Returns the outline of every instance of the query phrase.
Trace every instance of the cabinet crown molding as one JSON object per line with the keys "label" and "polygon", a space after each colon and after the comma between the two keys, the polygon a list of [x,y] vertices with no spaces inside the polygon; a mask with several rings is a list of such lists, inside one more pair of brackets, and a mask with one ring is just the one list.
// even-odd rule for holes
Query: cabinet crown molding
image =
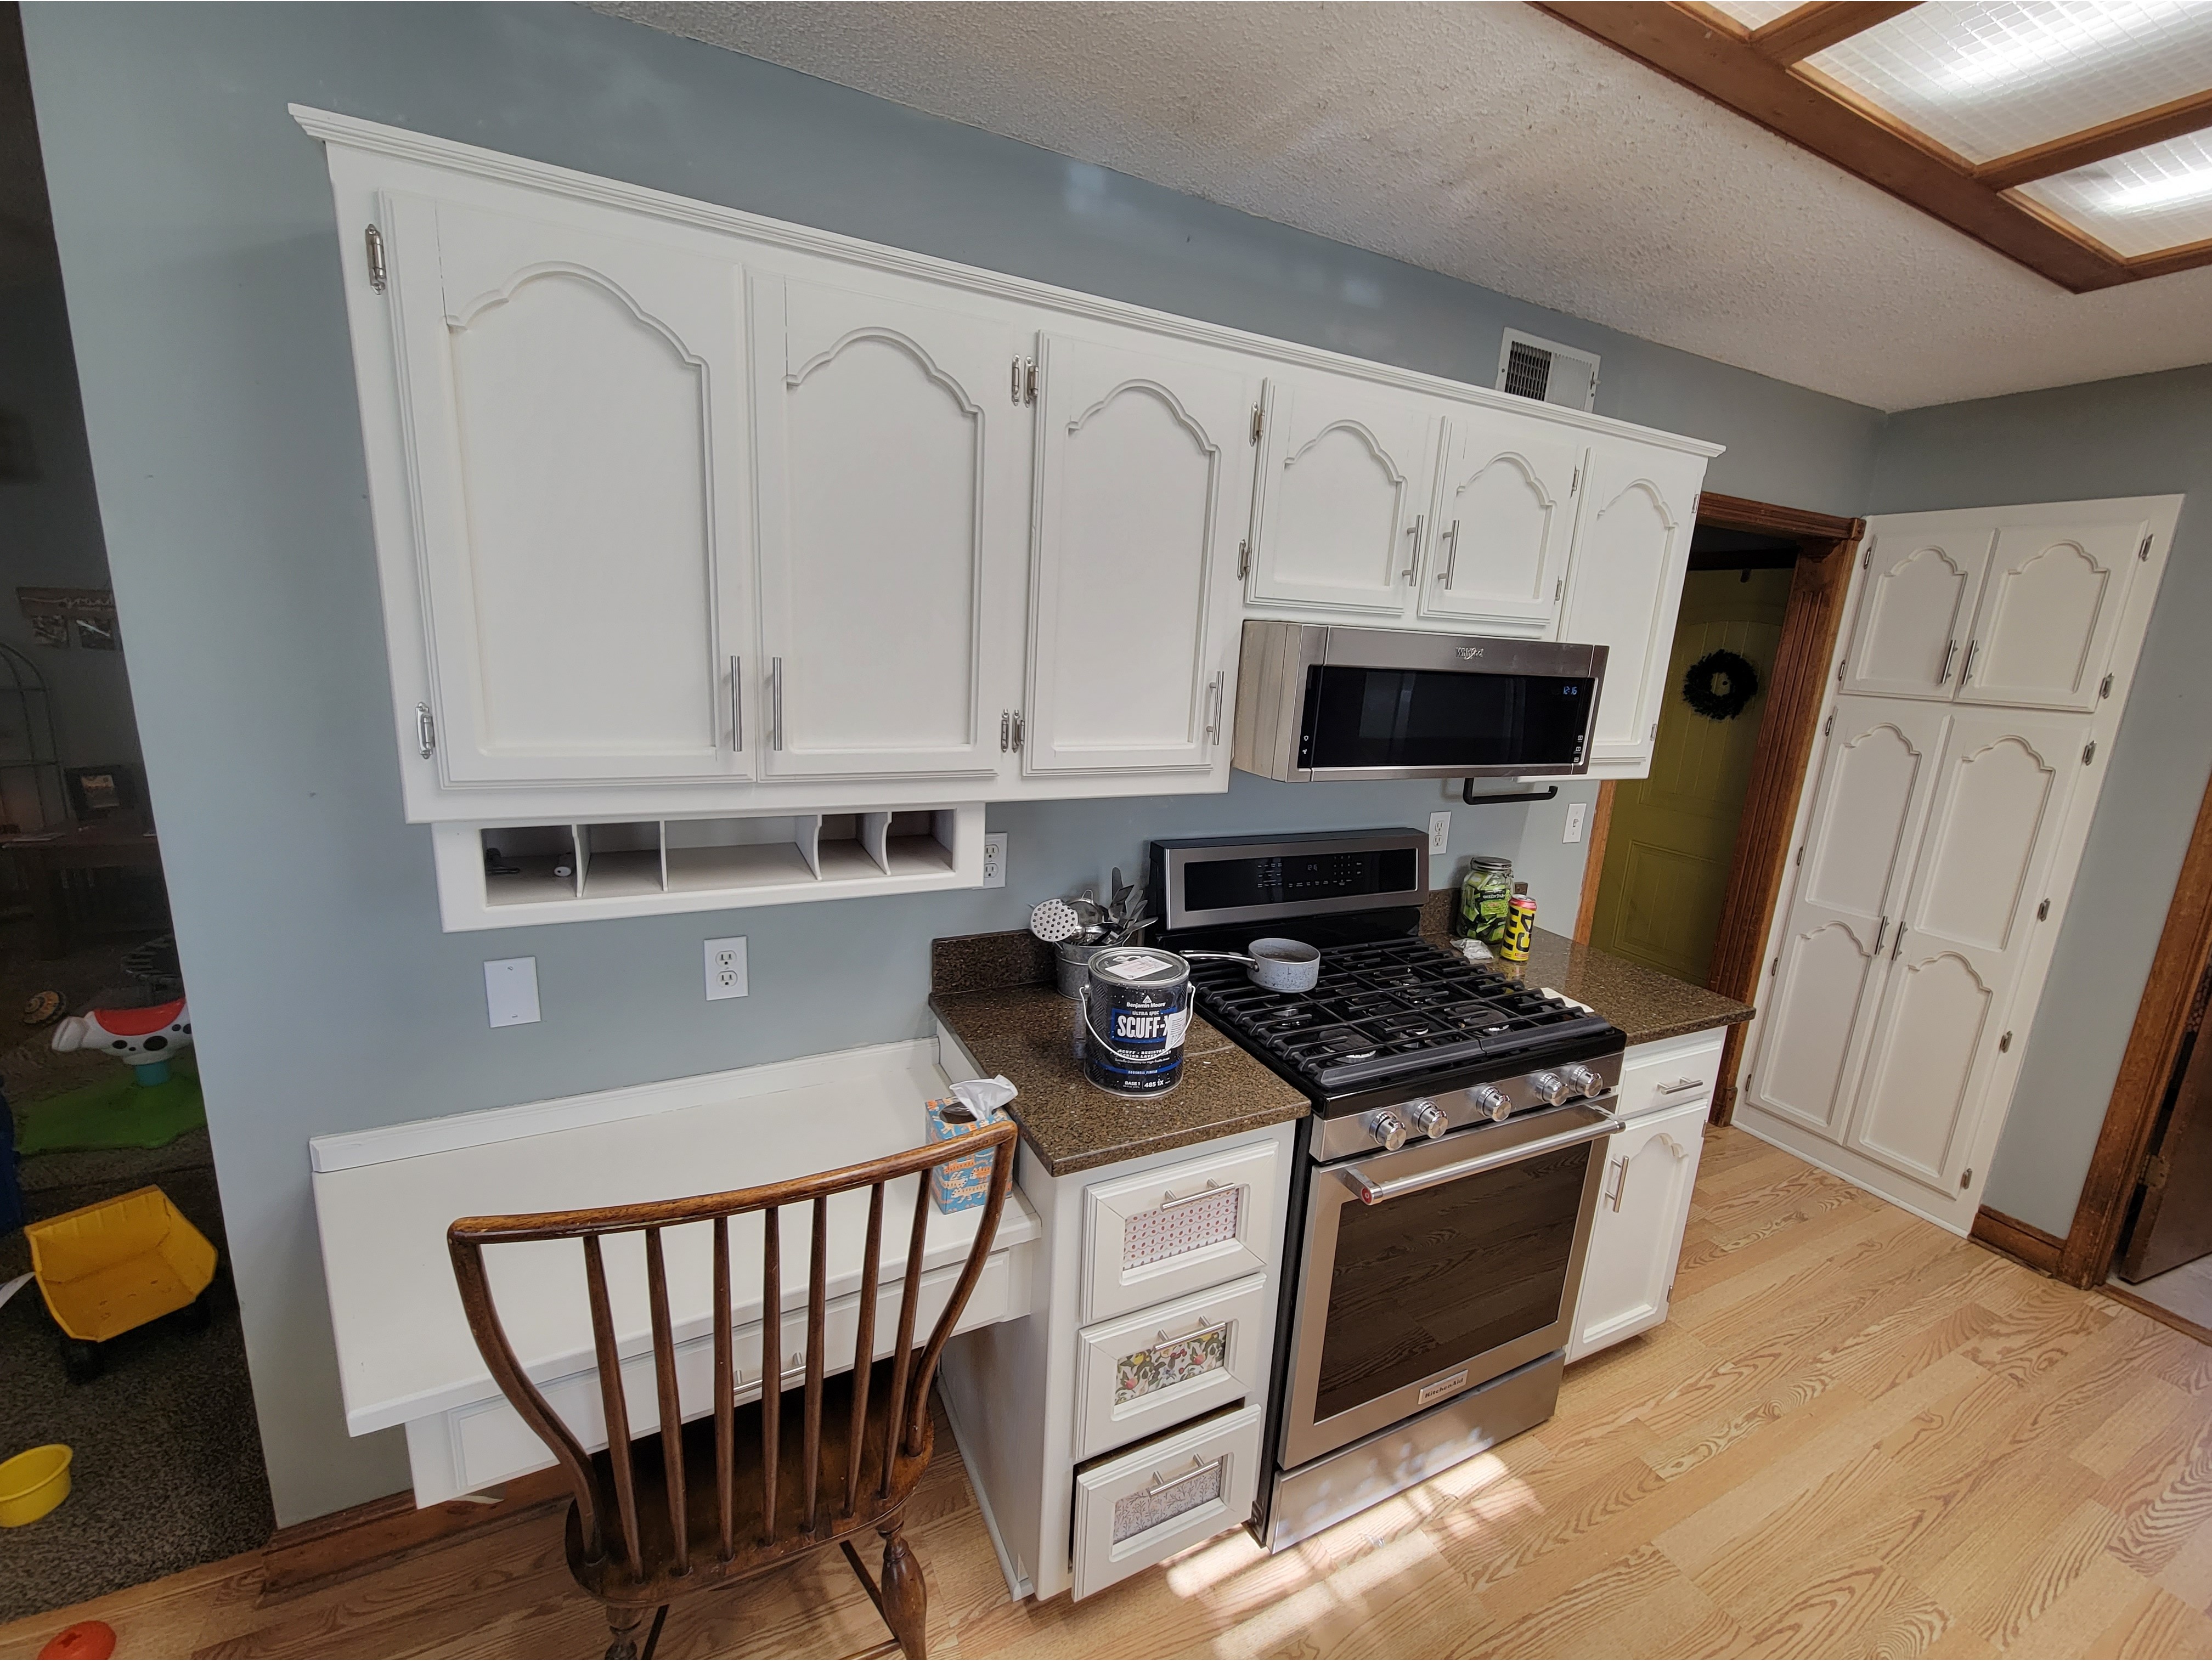
{"label": "cabinet crown molding", "polygon": [[1726,446],[1590,413],[1542,403],[1469,384],[1188,318],[708,203],[678,195],[294,103],[288,111],[304,131],[320,142],[623,209],[833,258],[848,260],[984,294],[1264,357],[1281,364],[1358,377],[1370,382],[1543,420],[1561,427],[1625,438],[1708,458],[1722,454]]}

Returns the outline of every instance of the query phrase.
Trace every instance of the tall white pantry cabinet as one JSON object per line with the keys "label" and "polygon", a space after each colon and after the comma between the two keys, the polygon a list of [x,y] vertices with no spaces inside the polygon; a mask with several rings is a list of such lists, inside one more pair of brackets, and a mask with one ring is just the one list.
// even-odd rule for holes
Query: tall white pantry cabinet
{"label": "tall white pantry cabinet", "polygon": [[406,814],[432,827],[445,926],[468,929],[977,884],[986,802],[1226,790],[1242,621],[1249,615],[1607,645],[1592,776],[1639,776],[1647,769],[1704,467],[1717,446],[878,246],[432,137],[295,107],[301,127],[325,143],[334,191],[384,603]]}

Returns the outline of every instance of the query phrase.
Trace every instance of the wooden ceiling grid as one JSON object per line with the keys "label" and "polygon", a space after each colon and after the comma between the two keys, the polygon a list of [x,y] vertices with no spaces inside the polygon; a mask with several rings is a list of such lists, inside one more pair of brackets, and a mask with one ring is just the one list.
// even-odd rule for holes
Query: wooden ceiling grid
{"label": "wooden ceiling grid", "polygon": [[1814,0],[1754,28],[1698,0],[1624,3],[1540,0],[1537,8],[1911,204],[2072,292],[2081,293],[2212,264],[2212,239],[2125,257],[2018,191],[2020,186],[2212,126],[2212,88],[1977,165],[1820,73],[1805,60],[1914,7],[1863,0]]}

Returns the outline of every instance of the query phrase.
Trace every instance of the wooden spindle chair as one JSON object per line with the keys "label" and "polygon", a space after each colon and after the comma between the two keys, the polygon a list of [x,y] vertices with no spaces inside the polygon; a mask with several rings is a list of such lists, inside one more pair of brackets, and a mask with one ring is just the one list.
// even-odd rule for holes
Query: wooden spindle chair
{"label": "wooden spindle chair", "polygon": [[[904,1508],[933,1451],[928,1397],[936,1365],[986,1265],[1010,1184],[1016,1126],[1003,1120],[965,1137],[800,1179],[691,1198],[584,1210],[459,1219],[447,1236],[464,1308],[480,1351],[505,1397],[555,1455],[574,1491],[566,1527],[568,1562],[578,1584],[608,1607],[611,1657],[637,1657],[636,1633],[653,1610],[643,1654],[652,1657],[672,1599],[752,1578],[834,1544],[840,1547],[905,1654],[926,1654],[926,1594],[921,1569],[901,1533]],[[504,1331],[485,1276],[485,1246],[579,1239],[608,1440],[604,1452],[589,1454],[524,1372]],[[709,1414],[682,1422],[661,1234],[668,1227],[711,1223],[714,1386]],[[918,1353],[914,1337],[931,1202],[927,1178],[935,1166],[992,1149],[989,1186],[974,1243],[951,1295]],[[659,1426],[632,1445],[601,1244],[609,1235],[643,1232]],[[852,1369],[832,1377],[826,1349],[826,1253],[829,1200],[865,1187],[871,1193]],[[763,1365],[758,1400],[739,1404],[732,1350],[730,1221],[758,1211],[763,1229]],[[779,1208],[811,1203],[804,1392],[796,1425],[785,1412],[781,1327],[782,1270]],[[886,1185],[909,1177],[918,1179],[895,1343],[887,1358],[873,1360]],[[852,1541],[870,1528],[884,1538],[881,1582],[871,1579]]]}

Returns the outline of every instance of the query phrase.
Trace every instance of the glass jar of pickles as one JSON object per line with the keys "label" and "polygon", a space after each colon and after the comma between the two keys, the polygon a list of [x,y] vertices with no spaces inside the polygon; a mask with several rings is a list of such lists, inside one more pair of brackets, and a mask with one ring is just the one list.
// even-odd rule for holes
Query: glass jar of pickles
{"label": "glass jar of pickles", "polygon": [[1460,901],[1454,932],[1460,938],[1475,938],[1493,945],[1502,939],[1509,925],[1513,881],[1511,860],[1501,857],[1479,855],[1471,858],[1461,885]]}

